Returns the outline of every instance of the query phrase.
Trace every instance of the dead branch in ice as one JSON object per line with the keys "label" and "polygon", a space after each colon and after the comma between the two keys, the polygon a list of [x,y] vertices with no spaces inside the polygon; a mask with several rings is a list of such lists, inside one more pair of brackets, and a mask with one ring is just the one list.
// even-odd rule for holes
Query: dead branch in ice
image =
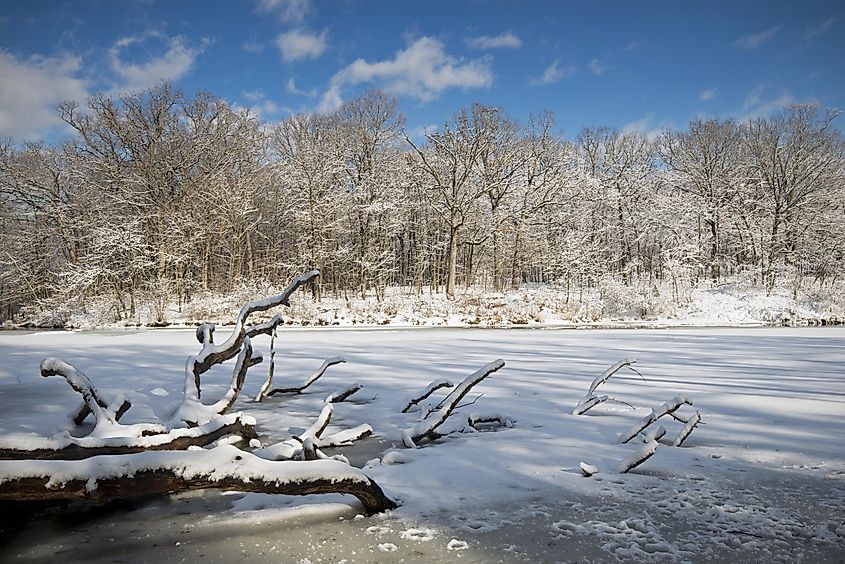
{"label": "dead branch in ice", "polygon": [[319,449],[347,446],[372,434],[373,430],[371,426],[366,424],[342,431],[323,437],[324,433],[330,424],[333,412],[333,404],[326,403],[314,423],[302,433],[289,439],[264,447],[257,449],[252,453],[259,457],[270,460],[313,460],[325,458],[333,458],[322,453]]}
{"label": "dead branch in ice", "polygon": [[478,430],[481,428],[496,426],[512,428],[517,419],[502,414],[474,413],[467,416],[467,426],[474,430]]}
{"label": "dead branch in ice", "polygon": [[667,434],[666,428],[662,425],[657,425],[649,428],[647,432],[643,434],[643,442],[648,443],[654,441],[658,441],[662,438]]}
{"label": "dead branch in ice", "polygon": [[111,456],[97,456],[81,461],[30,460],[18,461],[0,461],[0,501],[58,501],[123,499],[141,496],[162,495],[184,491],[211,488],[221,490],[297,495],[340,493],[353,495],[360,500],[367,515],[395,508],[397,504],[385,495],[381,488],[362,471],[337,461],[323,460],[308,463],[268,461],[228,445],[223,445],[213,449],[184,452],[161,451]]}
{"label": "dead branch in ice", "polygon": [[131,403],[123,397],[119,397],[111,404],[106,403],[101,397],[93,384],[87,376],[71,365],[56,358],[48,358],[41,361],[40,370],[42,377],[61,376],[67,381],[71,388],[82,396],[83,402],[82,406],[76,410],[72,418],[76,425],[80,425],[88,415],[93,413],[95,422],[117,423],[122,415],[131,407]]}
{"label": "dead branch in ice", "polygon": [[673,442],[673,446],[680,447],[696,427],[701,421],[700,411],[696,410],[692,416],[687,421]]}
{"label": "dead branch in ice", "polygon": [[453,386],[452,382],[444,379],[439,379],[432,382],[425,388],[419,392],[409,397],[406,401],[401,411],[402,413],[406,413],[426,399],[436,391],[442,388],[452,388]]}
{"label": "dead branch in ice", "polygon": [[617,469],[618,473],[626,473],[644,462],[654,455],[659,444],[655,441],[650,441],[641,447],[630,456],[621,461]]}
{"label": "dead branch in ice", "polygon": [[[95,394],[95,399],[100,406],[113,415],[114,420],[119,422],[121,418],[131,407],[131,402],[125,396],[121,395],[116,396],[114,400],[107,405],[100,396]],[[84,400],[81,405],[70,415],[70,418],[76,426],[82,425],[85,420],[92,412]]]}
{"label": "dead branch in ice", "polygon": [[404,430],[401,434],[404,446],[411,448],[415,447],[418,442],[424,439],[434,440],[443,436],[437,430],[447,419],[460,402],[473,387],[486,378],[503,367],[505,363],[501,358],[482,367],[465,379],[441,402],[442,406],[428,418],[420,422],[412,428]]}
{"label": "dead branch in ice", "polygon": [[266,380],[260,389],[254,401],[257,402],[262,402],[271,388],[274,375],[275,365],[275,342],[277,335],[277,331],[274,326],[271,336],[269,348],[270,353],[269,358],[268,375]]}
{"label": "dead branch in ice", "polygon": [[[320,274],[316,270],[296,277],[280,295],[247,303],[241,308],[233,331],[222,344],[214,344],[215,326],[204,322],[195,332],[202,349],[186,361],[182,402],[166,425],[158,423],[121,424],[119,420],[131,404],[121,396],[107,404],[88,377],[71,365],[52,357],[41,363],[42,376],[62,376],[83,399],[84,406],[73,413],[77,425],[92,414],[95,425],[88,435],[76,438],[65,431],[52,437],[0,436],[0,500],[32,501],[91,500],[146,496],[205,488],[299,495],[315,493],[347,493],[360,498],[367,514],[397,507],[375,483],[359,470],[350,467],[343,455],[327,456],[319,448],[342,447],[373,433],[372,426],[363,425],[322,437],[331,419],[332,408],[329,402],[311,427],[284,447],[295,451],[301,459],[316,460],[308,463],[274,462],[228,445],[233,437],[251,439],[250,446],[259,446],[253,418],[240,414],[225,414],[236,402],[249,368],[263,360],[252,348],[254,336],[271,334],[271,361],[274,357],[275,332],[283,317],[277,314],[270,321],[248,326],[248,316],[281,305],[288,305],[291,293]],[[228,391],[214,403],[201,402],[201,377],[212,367],[237,357]],[[328,360],[298,391],[315,382],[329,366],[344,360],[337,358]],[[334,394],[335,401],[342,400],[358,390],[360,385]],[[273,366],[259,399],[271,387]],[[213,445],[208,451],[199,447]]]}
{"label": "dead branch in ice", "polygon": [[593,380],[588,391],[575,407],[572,412],[573,415],[582,415],[600,403],[607,401],[617,401],[620,403],[626,403],[606,395],[599,396],[595,393],[597,388],[606,382],[617,372],[623,368],[627,368],[637,374],[645,380],[641,373],[634,369],[632,365],[637,362],[636,359],[625,359],[614,364]]}
{"label": "dead branch in ice", "polygon": [[361,390],[364,386],[361,384],[355,383],[343,389],[337,390],[325,398],[324,403],[339,403],[344,401],[354,394]]}
{"label": "dead branch in ice", "polygon": [[341,357],[333,357],[324,361],[318,370],[316,371],[304,381],[302,385],[294,387],[280,388],[276,388],[270,391],[265,395],[269,396],[285,393],[291,393],[300,394],[309,387],[321,377],[330,366],[347,362]]}
{"label": "dead branch in ice", "polygon": [[[202,347],[199,353],[188,358],[185,369],[185,379],[183,391],[183,402],[174,414],[174,418],[183,420],[191,424],[199,424],[225,412],[233,405],[240,391],[246,371],[249,367],[261,362],[260,355],[252,356],[251,339],[258,335],[271,334],[282,321],[282,316],[278,313],[270,321],[254,325],[247,324],[250,315],[282,305],[289,306],[289,298],[298,288],[320,275],[318,269],[296,276],[280,294],[260,300],[248,301],[241,309],[236,319],[235,326],[224,343],[214,344],[215,325],[204,322],[197,330],[196,336]],[[201,402],[201,376],[214,366],[225,362],[237,356],[238,360],[233,373],[232,384],[223,398],[210,405]]]}
{"label": "dead branch in ice", "polygon": [[677,410],[684,405],[692,405],[692,402],[683,396],[679,395],[671,400],[652,410],[650,414],[644,418],[627,432],[622,434],[618,438],[618,442],[623,444],[628,442],[660,418],[670,414]]}

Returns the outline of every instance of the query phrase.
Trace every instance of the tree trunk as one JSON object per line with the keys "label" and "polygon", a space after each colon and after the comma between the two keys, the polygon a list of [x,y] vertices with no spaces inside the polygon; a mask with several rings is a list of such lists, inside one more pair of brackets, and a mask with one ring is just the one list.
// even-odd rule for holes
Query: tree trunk
{"label": "tree trunk", "polygon": [[[86,500],[91,501],[162,495],[191,490],[208,489],[290,495],[341,493],[353,495],[359,499],[368,515],[395,508],[397,504],[385,495],[379,486],[360,470],[337,461],[323,460],[306,463],[267,461],[231,446],[223,446],[210,450],[175,452],[166,451],[112,456],[100,456],[81,461],[0,462],[0,473],[8,478],[0,486],[0,501],[65,501]],[[61,481],[50,476],[63,476]]]}
{"label": "tree trunk", "polygon": [[447,268],[447,276],[446,293],[448,298],[454,298],[455,290],[457,268],[458,248],[458,228],[453,226],[450,228],[449,243],[449,250]]}

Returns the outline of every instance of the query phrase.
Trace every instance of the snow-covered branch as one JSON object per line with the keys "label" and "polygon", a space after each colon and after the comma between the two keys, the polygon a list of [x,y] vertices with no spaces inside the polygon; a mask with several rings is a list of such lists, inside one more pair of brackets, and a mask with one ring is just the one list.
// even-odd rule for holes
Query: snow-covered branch
{"label": "snow-covered branch", "polygon": [[0,461],[0,500],[32,501],[95,500],[166,494],[182,491],[211,488],[225,490],[293,495],[340,493],[353,495],[360,500],[367,515],[395,508],[397,504],[385,495],[381,488],[362,471],[337,461],[323,460],[306,463],[269,461],[229,445],[222,445],[212,449],[184,452],[164,451],[108,456],[98,456],[81,461],[24,460],[18,461]]}
{"label": "snow-covered branch", "polygon": [[503,367],[505,363],[501,358],[482,367],[462,381],[444,400],[441,407],[427,418],[411,428],[403,431],[401,435],[404,445],[411,448],[423,439],[434,440],[442,436],[437,430],[447,419],[460,402],[473,387],[486,378]]}

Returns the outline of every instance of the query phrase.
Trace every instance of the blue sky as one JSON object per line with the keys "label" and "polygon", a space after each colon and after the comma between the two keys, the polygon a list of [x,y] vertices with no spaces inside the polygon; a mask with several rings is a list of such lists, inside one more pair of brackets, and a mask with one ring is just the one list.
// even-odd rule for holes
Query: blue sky
{"label": "blue sky", "polygon": [[531,112],[553,110],[566,136],[574,136],[582,127],[602,125],[651,132],[663,126],[683,127],[693,117],[745,118],[768,114],[783,104],[813,101],[824,107],[845,108],[845,5],[841,1],[761,2],[606,1],[602,2],[471,0],[464,1],[266,0],[201,1],[197,0],[78,0],[72,1],[0,0],[0,138],[55,141],[65,132],[54,109],[63,100],[148,87],[165,78],[190,95],[203,88],[239,106],[253,107],[265,121],[279,121],[291,113],[326,110],[368,88],[380,87],[399,96],[409,131],[417,137],[424,128],[441,124],[462,107],[477,102],[504,107],[509,114],[524,121]]}

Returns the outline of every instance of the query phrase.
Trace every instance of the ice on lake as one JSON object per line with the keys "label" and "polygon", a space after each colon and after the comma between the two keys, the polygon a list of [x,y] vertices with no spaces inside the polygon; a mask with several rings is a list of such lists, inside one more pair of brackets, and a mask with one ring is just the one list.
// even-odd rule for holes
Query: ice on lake
{"label": "ice on lake", "polygon": [[[361,519],[356,501],[339,495],[299,498],[201,492],[86,511],[69,510],[29,519],[6,520],[2,551],[13,562],[51,561],[63,557],[89,561],[174,561],[247,559],[260,562],[365,562],[436,561],[491,562],[750,560],[755,561],[843,561],[845,550],[845,329],[626,330],[496,330],[455,329],[385,330],[284,330],[276,342],[276,382],[297,384],[329,356],[344,356],[348,363],[333,367],[305,394],[252,403],[266,372],[265,364],[252,368],[236,408],[256,417],[264,444],[284,439],[310,425],[326,395],[356,381],[365,389],[336,407],[332,429],[370,423],[377,435],[343,451],[357,467],[373,460],[366,471],[403,505],[391,514]],[[183,360],[198,349],[192,330],[97,332],[0,333],[0,433],[53,434],[64,428],[79,399],[60,378],[40,378],[37,365],[43,357],[58,356],[85,372],[107,397],[124,392],[134,404],[124,421],[139,422],[167,416],[181,398]],[[405,397],[441,377],[456,382],[496,357],[505,359],[506,366],[479,385],[466,400],[479,399],[463,411],[501,413],[517,420],[512,428],[451,436],[415,450],[403,449],[399,432],[417,422],[419,415],[399,413]],[[616,438],[652,409],[680,393],[691,399],[704,421],[679,449],[662,444],[654,456],[627,475],[614,474],[614,467],[639,445],[617,445]],[[604,403],[581,417],[570,414],[595,377],[616,361],[632,357],[643,377],[621,371],[599,390],[626,403]],[[228,386],[227,370],[215,370],[202,390],[209,400]],[[581,461],[600,470],[590,479],[581,475]],[[670,420],[664,423],[671,436],[682,424]],[[269,340],[256,339],[257,350],[266,352]]]}

